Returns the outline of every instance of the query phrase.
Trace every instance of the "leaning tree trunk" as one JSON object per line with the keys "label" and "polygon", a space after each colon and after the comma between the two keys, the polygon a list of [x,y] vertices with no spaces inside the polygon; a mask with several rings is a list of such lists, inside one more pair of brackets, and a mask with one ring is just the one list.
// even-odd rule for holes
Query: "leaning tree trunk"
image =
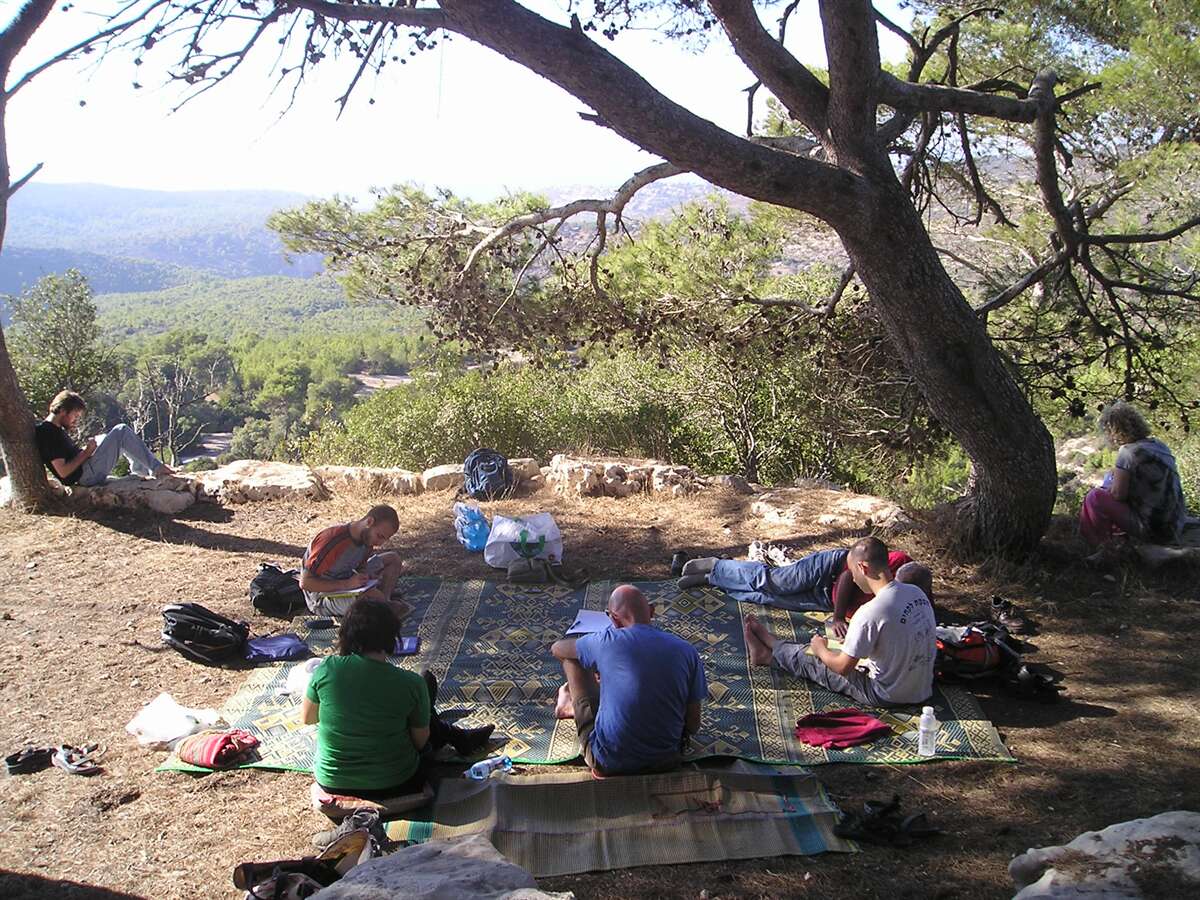
{"label": "leaning tree trunk", "polygon": [[0,445],[10,480],[13,506],[30,509],[44,508],[48,498],[45,473],[34,443],[33,419],[26,405],[8,354],[2,328],[0,331]]}
{"label": "leaning tree trunk", "polygon": [[1036,544],[1049,524],[1057,489],[1053,441],[988,336],[983,325],[943,267],[916,210],[895,180],[881,187],[870,214],[857,226],[840,234],[857,272],[877,308],[893,346],[918,384],[935,417],[958,439],[974,465],[973,490],[966,503],[972,520],[968,538],[977,548],[1007,552],[1026,550]]}

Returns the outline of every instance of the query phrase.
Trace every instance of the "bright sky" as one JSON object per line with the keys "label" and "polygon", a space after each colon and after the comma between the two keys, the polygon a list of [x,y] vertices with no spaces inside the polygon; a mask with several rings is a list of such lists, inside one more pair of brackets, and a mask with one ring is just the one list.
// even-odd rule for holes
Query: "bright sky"
{"label": "bright sky", "polygon": [[[44,161],[40,182],[88,182],[147,189],[281,189],[315,195],[342,194],[364,199],[368,188],[410,180],[482,198],[513,189],[576,185],[614,186],[655,159],[607,131],[578,118],[584,107],[565,92],[500,56],[458,37],[401,65],[388,66],[379,80],[365,75],[345,114],[337,120],[335,104],[354,68],[351,59],[322,64],[286,117],[279,117],[285,98],[270,95],[269,69],[274,40],[265,41],[257,57],[232,79],[171,114],[183,95],[178,85],[163,86],[168,53],[150,53],[144,66],[135,67],[129,55],[115,56],[92,68],[70,60],[43,73],[12,100],[6,117],[13,178]],[[598,38],[672,99],[739,134],[745,122],[745,89],[753,80],[723,40],[716,40],[704,53],[691,53],[648,32],[623,33],[614,44]],[[86,11],[112,8],[107,0],[80,0],[70,12],[57,7],[13,68],[18,75],[95,28]],[[803,61],[822,67],[825,59],[814,0],[789,24],[788,47]],[[534,0],[526,4],[564,22],[566,0]],[[881,31],[884,58],[902,58],[904,49],[898,38]],[[877,5],[896,21],[907,22],[910,16],[888,0]],[[0,0],[0,21],[16,12],[19,0]],[[772,32],[782,4],[774,4],[762,14]]]}

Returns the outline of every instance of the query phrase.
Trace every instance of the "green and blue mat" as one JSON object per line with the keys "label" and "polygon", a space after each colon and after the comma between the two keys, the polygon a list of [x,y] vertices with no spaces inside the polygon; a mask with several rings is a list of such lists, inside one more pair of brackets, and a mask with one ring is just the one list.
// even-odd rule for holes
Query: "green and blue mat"
{"label": "green and blue mat", "polygon": [[[421,637],[419,654],[392,659],[395,664],[417,671],[429,669],[439,678],[439,711],[467,710],[459,725],[496,724],[491,752],[508,754],[518,764],[564,763],[579,756],[574,721],[554,718],[555,696],[564,676],[548,647],[569,628],[580,608],[603,611],[615,582],[595,582],[581,589],[425,578],[402,579],[396,590],[408,606],[404,633]],[[810,747],[793,738],[795,721],[805,715],[853,705],[848,699],[815,684],[767,668],[750,666],[742,632],[743,615],[753,613],[781,638],[804,640],[821,626],[823,616],[739,603],[712,587],[682,591],[672,582],[636,582],[656,605],[655,624],[689,641],[702,656],[709,685],[700,732],[693,739],[689,760],[728,756],[771,765],[812,765],[835,762],[890,764],[924,762],[916,753],[915,726],[920,709],[868,710],[893,726],[892,734],[868,744],[839,750]],[[245,767],[311,772],[316,728],[299,723],[299,699],[281,693],[294,662],[255,669],[221,711],[228,725],[255,733],[262,743]],[[937,746],[939,759],[1013,760],[972,694],[957,687],[939,686],[932,701],[941,725]],[[295,629],[319,655],[332,652],[335,629],[312,630],[309,619],[297,619]],[[171,757],[161,769],[202,772]]]}

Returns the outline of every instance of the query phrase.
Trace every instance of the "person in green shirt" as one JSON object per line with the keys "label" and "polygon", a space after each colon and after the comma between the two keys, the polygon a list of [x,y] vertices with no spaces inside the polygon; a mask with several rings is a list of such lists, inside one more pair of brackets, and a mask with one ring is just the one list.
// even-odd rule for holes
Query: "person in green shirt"
{"label": "person in green shirt", "polygon": [[441,722],[433,708],[437,683],[428,672],[423,676],[391,665],[386,658],[394,650],[401,623],[390,603],[377,599],[359,598],[350,607],[340,625],[336,655],[329,657],[315,670],[302,703],[301,716],[305,724],[318,724],[314,775],[319,786],[329,793],[375,799],[417,793],[426,786],[425,758],[449,742],[460,755],[470,755],[485,746],[495,726],[465,729]]}

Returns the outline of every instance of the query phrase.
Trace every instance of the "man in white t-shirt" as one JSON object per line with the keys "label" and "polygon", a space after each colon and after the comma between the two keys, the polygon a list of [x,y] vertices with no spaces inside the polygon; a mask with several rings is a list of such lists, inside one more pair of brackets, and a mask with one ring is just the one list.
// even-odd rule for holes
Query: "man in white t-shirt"
{"label": "man in white t-shirt", "polygon": [[918,704],[931,695],[936,651],[936,623],[931,603],[923,591],[914,585],[896,581],[888,565],[887,545],[875,538],[864,538],[850,548],[847,563],[857,587],[875,597],[859,608],[852,618],[841,651],[830,650],[824,637],[816,634],[808,645],[780,640],[752,616],[747,616],[744,633],[752,665],[774,666],[799,677],[804,677],[866,705],[880,707]]}

